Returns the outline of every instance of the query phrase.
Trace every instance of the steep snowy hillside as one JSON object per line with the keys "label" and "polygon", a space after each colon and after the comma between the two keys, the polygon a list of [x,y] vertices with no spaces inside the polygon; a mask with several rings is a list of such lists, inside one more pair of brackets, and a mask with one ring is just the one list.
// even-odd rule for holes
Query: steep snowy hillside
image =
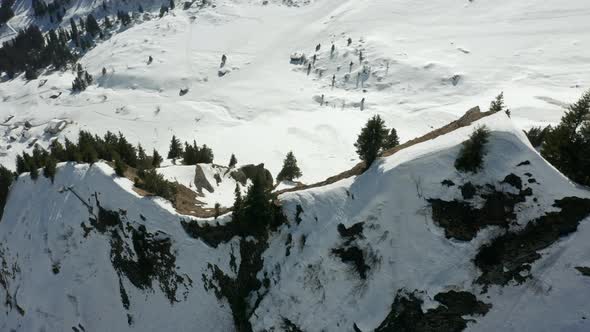
{"label": "steep snowy hillside", "polygon": [[[423,331],[447,331],[473,320],[468,326],[472,331],[584,331],[589,328],[588,277],[576,270],[575,266],[587,266],[589,245],[586,240],[590,234],[590,192],[576,187],[543,160],[530,146],[525,136],[513,126],[504,114],[496,114],[471,126],[401,151],[376,163],[365,174],[324,187],[285,194],[280,198],[289,223],[273,236],[264,255],[264,268],[258,275],[270,279],[268,293],[262,298],[251,319],[256,330],[284,330],[286,326],[295,326],[302,331],[354,331],[395,331],[410,327]],[[453,166],[460,144],[475,126],[486,124],[492,131],[483,171],[474,175],[459,174]],[[456,301],[461,309],[453,309],[449,301]],[[476,297],[479,304],[470,304]]]}
{"label": "steep snowy hillside", "polygon": [[[282,194],[277,201],[284,215],[268,234],[239,235],[229,215],[214,220],[194,220],[176,213],[167,201],[137,196],[128,180],[116,177],[106,164],[84,165],[61,164],[53,184],[42,176],[34,183],[27,174],[21,175],[13,187],[0,225],[1,245],[0,295],[6,302],[0,321],[1,330],[148,331],[170,330],[187,331],[397,331],[409,327],[424,331],[523,331],[587,331],[590,262],[588,258],[590,229],[590,192],[571,183],[538,155],[521,132],[504,113],[497,113],[445,135],[408,147],[378,161],[364,173],[326,186]],[[461,144],[481,124],[492,130],[482,171],[476,174],[459,173],[453,166]],[[173,166],[159,170],[190,186],[195,171]],[[203,171],[206,177],[217,172],[212,168]]]}
{"label": "steep snowy hillside", "polygon": [[[155,13],[147,20],[120,31],[85,54],[79,61],[95,78],[96,83],[83,92],[72,94],[70,90],[74,74],[69,71],[49,73],[27,83],[20,77],[0,82],[2,137],[0,143],[0,162],[12,167],[15,154],[31,148],[33,142],[46,146],[53,135],[44,134],[43,127],[52,119],[66,120],[70,124],[55,136],[73,138],[80,128],[101,134],[107,130],[119,129],[133,142],[140,142],[149,150],[154,147],[164,154],[172,133],[187,141],[196,140],[213,148],[217,163],[225,164],[233,152],[243,164],[264,162],[273,174],[277,173],[286,152],[293,150],[303,171],[303,182],[317,181],[352,166],[358,161],[352,143],[368,116],[380,114],[390,127],[397,128],[402,141],[421,135],[456,118],[473,105],[487,105],[494,96],[503,90],[515,122],[521,128],[558,122],[564,105],[572,101],[588,86],[588,53],[590,14],[585,0],[564,2],[555,0],[491,1],[330,0],[290,1],[221,0],[184,10],[179,5],[162,19]],[[72,3],[65,17],[84,15],[94,8],[99,21],[103,15],[100,2],[81,0]],[[15,3],[17,16],[8,22],[14,26],[27,23],[29,0]],[[299,64],[298,51],[312,64],[308,76],[306,64]],[[225,66],[220,70],[221,59],[224,54],[228,57]],[[26,120],[34,127],[25,131]]]}
{"label": "steep snowy hillside", "polygon": [[231,275],[235,265],[234,250],[236,243],[227,243],[214,249],[187,237],[179,222],[188,218],[176,214],[167,202],[160,199],[141,198],[131,190],[131,182],[113,178],[114,173],[107,165],[98,163],[92,166],[64,164],[60,166],[54,184],[44,177],[34,182],[26,175],[21,176],[13,186],[0,226],[0,296],[5,306],[0,317],[0,331],[136,331],[176,330],[231,331],[233,327],[231,311],[225,302],[203,288],[202,274],[208,272],[208,263],[215,264]]}

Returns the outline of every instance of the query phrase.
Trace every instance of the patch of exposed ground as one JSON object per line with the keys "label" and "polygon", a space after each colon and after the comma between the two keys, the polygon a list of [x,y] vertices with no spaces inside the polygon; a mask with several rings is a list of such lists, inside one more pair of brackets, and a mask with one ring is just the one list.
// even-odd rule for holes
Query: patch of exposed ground
{"label": "patch of exposed ground", "polygon": [[396,296],[392,305],[390,312],[382,323],[375,330],[375,332],[393,332],[404,331],[427,332],[455,332],[464,330],[467,326],[467,323],[474,320],[464,318],[464,316],[481,315],[485,315],[491,307],[491,305],[478,300],[473,294],[463,291],[452,291],[436,294],[434,299],[441,304],[435,308],[429,309],[425,312],[422,309],[423,302],[416,294],[416,292],[410,293],[401,290]]}
{"label": "patch of exposed ground", "polygon": [[492,185],[477,188],[468,182],[460,187],[462,194],[465,199],[470,199],[478,195],[484,202],[481,208],[475,208],[471,202],[458,200],[448,201],[440,199],[428,199],[432,209],[432,218],[437,225],[445,229],[445,237],[463,241],[469,241],[473,239],[481,229],[493,225],[508,228],[510,224],[516,220],[515,206],[519,203],[524,202],[526,197],[533,194],[529,187],[527,190],[522,190],[517,194],[499,191]]}
{"label": "patch of exposed ground", "polygon": [[530,277],[529,273],[532,263],[542,257],[539,251],[550,246],[560,239],[576,231],[579,223],[590,215],[590,199],[574,197],[567,197],[556,201],[553,206],[559,208],[559,212],[549,212],[542,216],[527,223],[524,229],[508,233],[496,238],[489,244],[481,247],[475,258],[475,265],[482,271],[476,282],[485,286],[492,285],[504,285],[513,280],[520,284]]}

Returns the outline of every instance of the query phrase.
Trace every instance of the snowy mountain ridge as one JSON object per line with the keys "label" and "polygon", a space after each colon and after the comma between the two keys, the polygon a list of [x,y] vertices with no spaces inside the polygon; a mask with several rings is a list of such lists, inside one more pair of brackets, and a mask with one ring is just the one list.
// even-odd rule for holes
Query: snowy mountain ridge
{"label": "snowy mountain ridge", "polygon": [[[468,321],[457,315],[450,321],[475,331],[535,329],[541,331],[584,331],[588,278],[574,268],[588,265],[586,241],[590,211],[590,192],[573,184],[544,161],[504,113],[498,113],[439,137],[413,146],[379,160],[366,173],[323,187],[283,194],[279,198],[287,220],[270,237],[261,257],[263,264],[257,275],[263,287],[247,296],[251,307],[248,317],[253,331],[395,331],[406,322],[394,315],[403,299],[425,302],[417,307],[425,312],[418,321],[430,326],[442,323],[432,310],[441,310],[441,300],[449,307],[455,297],[477,301],[476,311],[467,313]],[[116,177],[108,165],[99,163],[92,166],[64,164],[59,168],[54,184],[42,177],[35,182],[22,174],[12,188],[1,224],[3,262],[1,295],[7,300],[6,312],[1,320],[4,330],[155,330],[159,329],[233,331],[236,315],[220,290],[227,286],[217,276],[217,269],[229,278],[237,278],[244,273],[239,252],[251,242],[236,237],[212,247],[186,233],[180,220],[187,220],[162,199],[137,196],[128,180]],[[552,231],[543,236],[548,242],[524,247],[539,256],[523,255],[531,261],[520,262],[518,257],[500,255],[497,265],[486,265],[479,252],[510,233],[518,240],[529,224],[555,212],[554,223],[568,222],[575,227],[552,238]],[[492,132],[483,172],[473,176],[459,174],[452,166],[460,145],[475,127],[486,124]],[[487,225],[484,217],[470,240],[453,238],[461,230],[453,229],[436,213],[441,206],[450,209],[460,206],[459,215],[483,209],[485,215],[501,214],[496,225]],[[579,202],[578,212],[565,216],[570,207],[551,207],[571,196]],[[501,263],[506,279],[488,271]],[[157,268],[146,268],[154,260],[158,261]]]}

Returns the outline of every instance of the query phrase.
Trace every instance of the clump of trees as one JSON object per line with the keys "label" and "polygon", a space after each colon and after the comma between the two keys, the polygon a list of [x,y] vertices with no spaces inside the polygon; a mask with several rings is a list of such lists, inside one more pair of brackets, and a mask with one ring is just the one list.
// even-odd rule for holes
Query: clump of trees
{"label": "clump of trees", "polygon": [[14,0],[2,0],[0,6],[0,27],[11,18],[15,15],[11,7],[14,4]]}
{"label": "clump of trees", "polygon": [[73,82],[72,83],[72,91],[75,92],[79,92],[85,90],[93,81],[93,77],[87,71],[83,70],[81,65],[79,63],[77,66],[77,75]]}
{"label": "clump of trees", "polygon": [[147,155],[141,145],[135,146],[127,141],[122,133],[115,134],[109,131],[102,137],[80,130],[77,142],[73,142],[66,138],[63,145],[56,139],[51,144],[48,151],[35,145],[31,154],[24,152],[16,157],[17,174],[29,172],[33,180],[37,179],[39,173],[38,169],[43,167],[43,175],[53,181],[56,174],[58,162],[80,162],[92,164],[100,159],[114,162],[115,173],[123,178],[129,166],[137,169],[137,177],[134,182],[137,187],[145,190],[174,202],[176,193],[176,185],[164,179],[162,175],[158,174],[155,169],[162,162],[162,158],[157,151],[153,150],[152,156]]}
{"label": "clump of trees", "polygon": [[548,133],[551,132],[552,128],[549,124],[548,126],[544,127],[539,126],[530,128],[527,132],[526,130],[525,133],[530,142],[533,147],[538,148],[542,145],[546,138]]}
{"label": "clump of trees", "polygon": [[52,29],[44,36],[40,29],[36,25],[31,25],[26,29],[21,31],[12,39],[3,43],[2,48],[0,48],[0,71],[6,72],[9,77],[13,78],[16,74],[27,71],[29,72],[28,78],[35,77],[31,73],[51,65],[56,69],[64,68],[67,64],[75,60],[75,56],[72,53],[67,43],[69,39],[66,31],[60,28],[57,31]]}
{"label": "clump of trees", "polygon": [[579,100],[570,106],[561,119],[560,123],[554,129],[549,129],[543,134],[544,140],[541,146],[541,152],[542,156],[564,174],[572,180],[584,185],[590,185],[590,90],[583,94]]}
{"label": "clump of trees", "polygon": [[265,185],[264,179],[260,176],[255,176],[245,197],[242,197],[239,185],[236,183],[235,198],[232,213],[232,220],[237,230],[238,234],[245,236],[251,235],[255,236],[263,233],[267,227],[275,227],[283,222],[283,217],[280,209],[277,209],[272,202],[272,196],[269,189]]}
{"label": "clump of trees", "polygon": [[378,156],[382,149],[388,149],[399,144],[399,140],[397,136],[397,132],[393,128],[390,132],[385,126],[384,122],[378,114],[369,119],[366,125],[362,129],[355,144],[356,151],[362,161],[363,160],[366,164],[367,169]]}
{"label": "clump of trees", "polygon": [[474,130],[469,139],[463,143],[460,151],[454,165],[456,169],[462,172],[468,172],[477,173],[483,166],[483,160],[486,153],[485,146],[489,140],[490,132],[486,126],[480,126]]}
{"label": "clump of trees", "polygon": [[173,136],[171,141],[169,150],[167,158],[175,160],[175,159],[182,158],[185,165],[195,165],[199,163],[212,163],[214,159],[214,155],[212,150],[205,144],[199,148],[194,140],[192,144],[190,144],[187,142],[184,143],[184,149],[182,146],[179,139]]}
{"label": "clump of trees", "polygon": [[302,176],[302,173],[297,164],[297,161],[292,151],[287,153],[285,160],[284,158],[283,166],[281,170],[277,176],[277,181],[279,182],[284,180],[291,181],[298,178]]}
{"label": "clump of trees", "polygon": [[191,146],[187,141],[185,144],[183,155],[183,164],[188,165],[195,165],[199,163],[212,163],[214,158],[213,151],[204,144],[203,146],[199,148],[196,143],[194,140]]}
{"label": "clump of trees", "polygon": [[9,191],[15,176],[13,173],[2,165],[0,165],[0,219],[1,221],[4,209],[8,196]]}

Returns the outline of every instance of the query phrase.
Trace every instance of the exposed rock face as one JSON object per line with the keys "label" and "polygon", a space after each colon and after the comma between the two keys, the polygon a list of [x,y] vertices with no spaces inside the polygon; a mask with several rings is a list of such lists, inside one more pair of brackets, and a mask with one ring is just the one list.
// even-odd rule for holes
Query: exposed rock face
{"label": "exposed rock face", "polygon": [[245,165],[234,171],[230,172],[231,177],[244,186],[247,182],[248,179],[252,180],[258,176],[262,178],[264,183],[267,188],[271,189],[273,185],[274,180],[272,175],[269,170],[265,169],[263,163],[258,165],[248,164],[250,165]]}
{"label": "exposed rock face", "polygon": [[195,186],[199,194],[203,195],[203,189],[205,189],[211,193],[213,193],[214,189],[207,179],[203,170],[199,165],[196,165],[194,181]]}
{"label": "exposed rock face", "polygon": [[492,306],[480,301],[471,293],[463,291],[452,291],[435,294],[434,299],[442,305],[432,309],[428,309],[425,313],[422,309],[422,300],[417,296],[416,292],[410,293],[399,291],[391,307],[391,311],[387,317],[375,331],[377,332],[410,331],[418,331],[422,332],[431,331],[461,331],[465,329],[469,320],[462,317],[468,315],[485,315]]}

